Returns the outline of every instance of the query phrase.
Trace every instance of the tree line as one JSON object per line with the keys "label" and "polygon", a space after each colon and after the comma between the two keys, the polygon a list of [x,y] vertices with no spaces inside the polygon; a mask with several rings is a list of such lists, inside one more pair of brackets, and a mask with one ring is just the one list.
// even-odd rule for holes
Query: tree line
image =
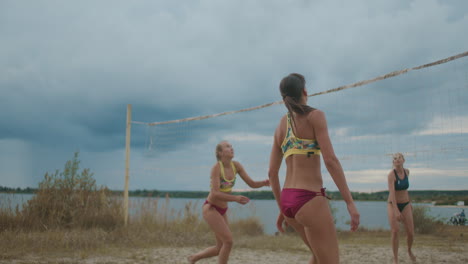
{"label": "tree line", "polygon": [[[410,190],[409,194],[413,202],[419,202],[426,203],[435,202],[436,205],[454,205],[459,201],[464,201],[465,205],[468,205],[468,190],[458,190],[454,191],[448,190]],[[162,198],[166,197],[175,198],[207,198],[209,191],[179,191],[157,190],[138,189],[129,191],[129,196],[136,197],[158,197]],[[388,197],[388,191],[368,192],[352,192],[353,199],[360,201],[386,201]],[[241,192],[235,192],[236,194],[243,195],[256,200],[273,200],[274,198],[272,191],[245,191]],[[37,192],[37,188],[12,188],[0,186],[0,192],[7,193],[33,194]],[[327,195],[334,200],[343,200],[339,191],[328,191]],[[123,191],[119,190],[110,190],[111,193],[115,195],[123,195]]]}

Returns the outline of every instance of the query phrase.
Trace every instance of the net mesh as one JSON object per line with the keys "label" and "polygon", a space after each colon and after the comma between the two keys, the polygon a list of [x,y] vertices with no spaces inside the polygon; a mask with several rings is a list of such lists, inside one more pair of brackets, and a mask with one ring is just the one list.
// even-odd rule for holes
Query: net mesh
{"label": "net mesh", "polygon": [[[330,134],[336,153],[344,168],[351,190],[372,190],[368,187],[377,182],[382,182],[382,189],[386,188],[384,177],[391,167],[391,153],[401,152],[411,164],[412,175],[418,174],[433,175],[432,181],[438,181],[437,175],[448,174],[452,177],[465,177],[468,143],[468,64],[467,53],[463,53],[438,62],[394,72],[368,80],[312,94],[308,103],[326,113]],[[241,162],[253,179],[264,179],[267,175],[269,154],[275,129],[281,116],[286,113],[286,107],[279,101],[252,108],[199,117],[155,123],[133,122],[132,143],[131,177],[136,181],[143,178],[151,179],[155,184],[147,189],[169,189],[163,185],[169,179],[177,184],[177,190],[209,190],[208,173],[215,161],[215,145],[222,140],[228,140],[233,144],[236,154],[235,159]],[[334,185],[323,165],[324,185]],[[236,187],[242,189],[247,187],[241,183]],[[195,184],[188,177],[199,179]],[[440,179],[441,189],[445,182]]]}

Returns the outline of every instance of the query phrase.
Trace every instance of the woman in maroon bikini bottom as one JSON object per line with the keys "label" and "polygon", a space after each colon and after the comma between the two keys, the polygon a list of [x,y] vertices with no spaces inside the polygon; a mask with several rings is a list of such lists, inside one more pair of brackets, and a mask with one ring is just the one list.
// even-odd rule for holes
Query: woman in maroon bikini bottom
{"label": "woman in maroon bikini bottom", "polygon": [[315,192],[307,190],[299,189],[287,188],[283,188],[281,195],[281,211],[285,216],[290,218],[294,218],[296,214],[302,206],[317,196],[323,196],[330,199],[325,193],[325,188],[321,188],[321,192]]}
{"label": "woman in maroon bikini bottom", "polygon": [[221,216],[224,216],[228,209],[228,207],[224,208],[222,208],[208,202],[210,201],[206,200],[204,203],[204,205],[208,204],[221,214]]}
{"label": "woman in maroon bikini bottom", "polygon": [[[355,231],[359,224],[359,214],[347,185],[345,175],[340,163],[334,152],[328,131],[325,115],[322,111],[311,107],[307,104],[308,96],[303,75],[292,73],[282,79],[279,85],[281,96],[288,111],[280,120],[274,134],[273,144],[270,155],[269,176],[272,190],[280,210],[277,221],[277,227],[282,233],[284,222],[293,227],[299,234],[304,242],[311,252],[311,258],[309,263],[316,263],[339,264],[338,240],[332,214],[326,198],[321,171],[321,154],[323,157],[323,161],[331,177],[338,188],[343,199],[346,203],[350,218],[351,231]],[[284,160],[286,167],[286,174],[282,187],[280,186],[279,171]]]}
{"label": "woman in maroon bikini bottom", "polygon": [[222,141],[216,147],[216,155],[217,161],[211,171],[211,190],[205,202],[202,207],[203,213],[203,217],[214,234],[216,239],[216,244],[201,251],[187,257],[188,262],[192,264],[201,259],[218,256],[218,263],[222,264],[227,263],[229,257],[233,242],[232,234],[228,222],[227,211],[229,202],[236,202],[241,204],[245,204],[249,202],[249,198],[241,195],[232,194],[232,189],[236,181],[237,173],[247,185],[252,188],[257,188],[269,186],[269,180],[257,181],[252,180],[243,167],[238,161],[233,161],[234,151],[231,144],[226,141]]}

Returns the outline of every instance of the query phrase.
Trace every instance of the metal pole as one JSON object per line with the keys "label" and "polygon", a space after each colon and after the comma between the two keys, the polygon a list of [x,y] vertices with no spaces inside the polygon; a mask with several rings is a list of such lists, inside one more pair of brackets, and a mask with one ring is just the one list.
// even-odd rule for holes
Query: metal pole
{"label": "metal pole", "polygon": [[127,108],[127,113],[126,134],[126,150],[125,171],[125,179],[124,200],[124,226],[127,226],[128,220],[128,197],[129,179],[130,157],[130,150],[131,128],[131,119],[132,105],[128,103]]}

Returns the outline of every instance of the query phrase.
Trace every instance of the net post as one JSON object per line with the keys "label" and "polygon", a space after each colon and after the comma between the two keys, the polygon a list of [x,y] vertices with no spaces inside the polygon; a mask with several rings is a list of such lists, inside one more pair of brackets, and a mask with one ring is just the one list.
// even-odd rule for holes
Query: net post
{"label": "net post", "polygon": [[128,220],[128,193],[129,181],[130,149],[131,127],[131,118],[132,106],[131,104],[127,104],[127,112],[126,133],[126,147],[125,168],[125,178],[124,199],[123,212],[124,220],[124,226],[127,226]]}

